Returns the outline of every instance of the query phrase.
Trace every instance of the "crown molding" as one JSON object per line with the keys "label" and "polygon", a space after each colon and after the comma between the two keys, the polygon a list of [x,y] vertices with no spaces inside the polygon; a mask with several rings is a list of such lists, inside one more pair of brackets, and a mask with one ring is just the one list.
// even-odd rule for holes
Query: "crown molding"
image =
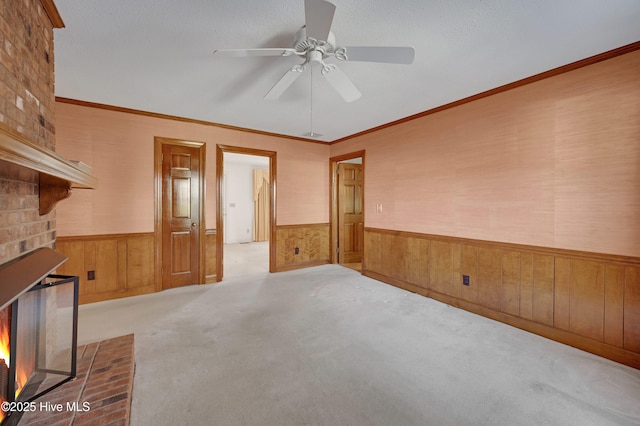
{"label": "crown molding", "polygon": [[329,142],[325,142],[303,138],[263,131],[250,129],[241,127],[194,119],[165,114],[151,112],[129,108],[110,105],[56,96],[56,102],[92,108],[138,115],[182,122],[216,127],[231,130],[256,134],[299,141],[324,145],[328,145]]}

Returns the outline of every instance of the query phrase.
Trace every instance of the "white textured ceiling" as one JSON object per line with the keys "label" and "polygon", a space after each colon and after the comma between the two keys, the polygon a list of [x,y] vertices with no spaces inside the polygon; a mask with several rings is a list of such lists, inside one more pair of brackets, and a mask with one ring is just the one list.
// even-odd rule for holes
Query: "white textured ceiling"
{"label": "white textured ceiling", "polygon": [[[338,45],[413,46],[417,54],[412,65],[351,62],[338,64],[363,94],[360,99],[347,104],[318,73],[302,75],[276,102],[262,98],[291,65],[301,61],[296,57],[219,58],[212,55],[214,49],[292,47],[293,34],[304,24],[304,0],[81,0],[55,0],[67,28],[55,30],[56,96],[148,111],[298,137],[310,131],[313,105],[313,130],[324,135],[317,140],[332,141],[640,40],[640,0],[335,0],[336,11],[332,29]],[[309,96],[313,85],[313,103]]]}

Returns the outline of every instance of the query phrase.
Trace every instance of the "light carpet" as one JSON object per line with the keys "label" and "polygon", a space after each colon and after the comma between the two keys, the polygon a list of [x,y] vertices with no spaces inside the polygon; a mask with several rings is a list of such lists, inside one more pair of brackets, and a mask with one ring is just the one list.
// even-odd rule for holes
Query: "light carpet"
{"label": "light carpet", "polygon": [[223,274],[225,279],[252,274],[269,272],[269,241],[263,242],[240,243],[230,244],[224,244],[223,248],[224,252],[224,269]]}
{"label": "light carpet", "polygon": [[640,371],[402,290],[365,277],[352,270],[335,265],[324,266],[275,274],[264,273],[226,279],[220,284],[186,287],[148,295],[86,305],[80,307],[80,344],[135,332],[136,364],[131,420],[132,425],[607,425],[636,425],[640,423]]}

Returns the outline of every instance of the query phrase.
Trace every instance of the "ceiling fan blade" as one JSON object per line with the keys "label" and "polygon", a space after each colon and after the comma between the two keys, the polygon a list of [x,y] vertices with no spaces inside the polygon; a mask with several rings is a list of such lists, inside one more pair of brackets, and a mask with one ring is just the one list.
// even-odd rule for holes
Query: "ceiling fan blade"
{"label": "ceiling fan blade", "polygon": [[295,80],[301,76],[303,71],[304,71],[305,67],[301,65],[296,65],[286,72],[283,76],[270,90],[264,97],[265,99],[272,100],[278,99]]}
{"label": "ceiling fan blade", "polygon": [[346,55],[346,59],[341,58],[338,50],[336,53],[336,57],[342,60],[386,63],[403,64],[410,64],[414,61],[415,51],[413,47],[379,47],[357,46],[351,46],[349,47],[341,47]]}
{"label": "ceiling fan blade", "polygon": [[346,75],[339,68],[332,66],[330,71],[324,73],[323,71],[324,76],[334,88],[343,98],[347,102],[352,102],[361,97],[360,92]]}
{"label": "ceiling fan blade", "polygon": [[255,49],[240,49],[218,50],[214,50],[213,54],[220,57],[241,57],[264,56],[288,56],[295,53],[295,50],[290,48],[259,48]]}
{"label": "ceiling fan blade", "polygon": [[305,11],[306,33],[307,37],[318,40],[327,41],[334,15],[336,7],[334,4],[324,0],[305,0]]}

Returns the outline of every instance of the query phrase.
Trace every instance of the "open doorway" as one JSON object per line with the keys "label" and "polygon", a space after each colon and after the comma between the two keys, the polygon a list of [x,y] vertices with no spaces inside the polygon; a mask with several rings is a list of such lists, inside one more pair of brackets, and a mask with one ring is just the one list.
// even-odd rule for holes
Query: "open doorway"
{"label": "open doorway", "polygon": [[218,271],[217,276],[219,282],[224,277],[231,277],[263,272],[270,272],[274,271],[275,225],[275,188],[276,152],[218,145],[216,150],[217,206],[217,232],[216,247]]}
{"label": "open doorway", "polygon": [[225,277],[233,277],[269,271],[269,226],[270,222],[269,207],[270,186],[269,175],[269,157],[234,153],[224,153],[224,170],[223,179],[222,210],[224,226],[224,241]]}
{"label": "open doorway", "polygon": [[331,200],[331,263],[336,263],[362,272],[362,264],[364,249],[364,150],[330,159],[330,172],[332,177]]}

